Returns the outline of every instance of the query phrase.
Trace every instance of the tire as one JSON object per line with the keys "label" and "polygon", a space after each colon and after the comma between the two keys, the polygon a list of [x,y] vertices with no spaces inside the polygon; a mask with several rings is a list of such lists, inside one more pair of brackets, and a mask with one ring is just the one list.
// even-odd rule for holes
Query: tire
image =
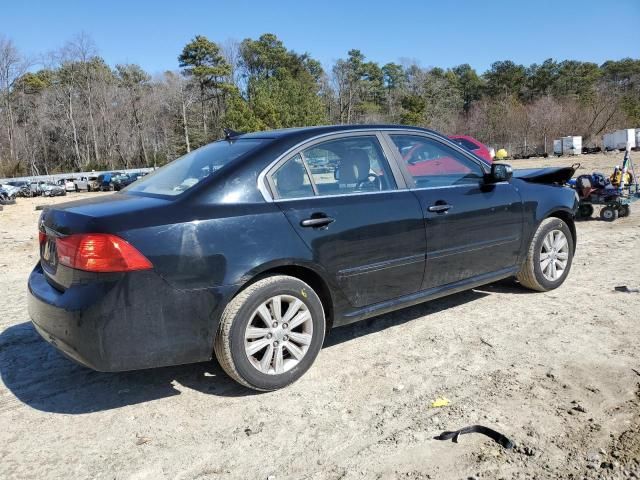
{"label": "tire", "polygon": [[[543,220],[536,231],[530,244],[525,262],[516,277],[520,284],[529,289],[543,292],[557,288],[564,282],[570,270],[574,252],[574,240],[568,225],[561,219],[554,217],[550,217]],[[566,245],[556,253],[557,261],[552,259],[554,272],[559,270],[555,267],[565,261],[563,268],[556,278],[549,278],[548,273],[554,273],[546,270],[551,262],[546,263],[544,271],[541,262],[541,256],[546,254],[542,250],[548,250],[545,241],[552,232],[560,232],[566,240]],[[552,233],[557,238],[561,237],[556,233]],[[566,253],[566,258],[559,258]]]}
{"label": "tire", "polygon": [[605,206],[607,207],[602,208],[600,212],[600,218],[605,221],[611,222],[616,220],[618,217],[618,210],[613,207],[609,206]]}
{"label": "tire", "polygon": [[[320,351],[324,340],[326,324],[323,306],[316,292],[308,285],[297,278],[281,275],[275,275],[261,279],[250,285],[229,302],[222,315],[214,344],[214,352],[222,368],[232,379],[249,388],[260,391],[273,391],[284,387],[298,380],[311,366]],[[250,341],[259,346],[258,341],[266,345],[250,355],[250,342],[245,336],[250,325],[253,332],[270,331],[266,336],[257,337]],[[307,318],[304,322],[290,330],[286,329],[287,312],[299,305],[298,300],[301,304],[296,311],[292,310],[293,320]],[[279,302],[282,306],[279,324],[273,314],[274,306],[270,302],[275,298],[280,298]],[[277,324],[277,328],[269,328],[258,312],[259,307],[264,314],[269,315],[268,321]],[[298,360],[293,356],[294,346],[300,356]],[[308,344],[297,343],[297,339],[303,337]],[[263,362],[268,366],[259,369]],[[282,352],[281,357],[275,352]],[[292,340],[295,333],[296,341]],[[266,356],[274,351],[272,356]],[[292,338],[288,338],[288,332]]]}
{"label": "tire", "polygon": [[594,207],[590,204],[583,204],[579,206],[578,212],[578,216],[580,219],[584,219],[589,218],[593,215],[594,211]]}
{"label": "tire", "polygon": [[619,218],[623,218],[629,216],[630,214],[630,205],[621,205],[618,211],[618,214]]}

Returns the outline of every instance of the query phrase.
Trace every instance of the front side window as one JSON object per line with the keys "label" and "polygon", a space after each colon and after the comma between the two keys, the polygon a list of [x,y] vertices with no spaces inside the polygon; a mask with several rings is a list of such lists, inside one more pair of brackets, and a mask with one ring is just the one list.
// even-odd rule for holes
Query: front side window
{"label": "front side window", "polygon": [[413,135],[391,135],[391,139],[400,153],[409,173],[413,178],[417,188],[448,186],[467,184],[477,184],[483,179],[484,173],[480,165],[456,150],[438,141],[425,137]]}
{"label": "front side window", "polygon": [[472,152],[479,149],[480,147],[469,140],[464,138],[451,138],[451,141],[463,147]]}
{"label": "front side window", "polygon": [[183,156],[171,162],[152,173],[141,178],[123,190],[127,192],[136,192],[160,195],[175,196],[182,193],[208,177],[227,164],[245,154],[253,150],[266,141],[262,139],[238,139],[232,141],[222,140],[206,145]]}

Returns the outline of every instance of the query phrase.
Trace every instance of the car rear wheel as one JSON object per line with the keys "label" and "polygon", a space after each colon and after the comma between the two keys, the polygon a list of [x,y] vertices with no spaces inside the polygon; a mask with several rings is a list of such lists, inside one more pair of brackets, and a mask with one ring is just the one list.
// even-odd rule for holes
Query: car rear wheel
{"label": "car rear wheel", "polygon": [[215,354],[221,366],[230,377],[246,387],[262,391],[270,391],[285,387],[300,378],[310,367],[320,351],[325,336],[325,317],[321,301],[313,289],[297,278],[281,275],[273,275],[257,281],[242,291],[227,305],[221,319],[214,345]]}
{"label": "car rear wheel", "polygon": [[570,270],[574,251],[573,237],[569,228],[565,222],[559,218],[551,217],[542,221],[531,242],[526,259],[520,271],[517,275],[517,280],[525,287],[538,291],[548,291],[559,287],[565,280]]}

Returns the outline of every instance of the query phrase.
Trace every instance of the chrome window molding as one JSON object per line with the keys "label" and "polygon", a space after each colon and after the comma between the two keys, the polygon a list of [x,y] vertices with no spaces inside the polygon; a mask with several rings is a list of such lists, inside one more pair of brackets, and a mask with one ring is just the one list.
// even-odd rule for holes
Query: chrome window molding
{"label": "chrome window molding", "polygon": [[[311,137],[293,146],[279,156],[260,172],[257,179],[257,187],[266,202],[282,201],[295,199],[274,199],[266,177],[281,161],[286,161],[291,157],[308,147],[330,137],[340,138],[359,135],[366,136],[375,135],[378,140],[396,181],[397,187],[395,190],[388,190],[380,192],[356,192],[344,194],[330,195],[319,195],[311,197],[302,197],[294,200],[317,198],[335,197],[376,193],[388,193],[407,189],[406,180],[398,167],[396,158],[393,151],[389,151],[389,146],[380,133],[384,130],[377,128],[366,129],[353,129],[340,131],[328,132]],[[416,130],[409,128],[400,127],[396,128],[385,128],[384,131],[401,132],[406,132],[410,134],[427,133],[420,130]]]}
{"label": "chrome window molding", "polygon": [[[400,134],[422,136],[441,143],[453,149],[478,165],[484,173],[488,173],[489,165],[466,150],[456,143],[431,132],[406,127],[388,128],[352,129],[334,132],[328,132],[311,137],[293,146],[279,156],[260,172],[257,181],[257,187],[266,202],[271,203],[307,199],[377,194],[411,190],[414,191],[463,187],[468,187],[473,184],[451,185],[428,187],[416,187],[414,179],[406,170],[401,157],[389,135]],[[312,145],[333,137],[338,138],[358,135],[368,136],[376,135],[396,181],[397,188],[391,190],[367,192],[354,192],[332,195],[319,195],[282,199],[274,199],[268,182],[267,177],[280,162],[285,162],[294,156]],[[500,184],[509,182],[498,182]]]}

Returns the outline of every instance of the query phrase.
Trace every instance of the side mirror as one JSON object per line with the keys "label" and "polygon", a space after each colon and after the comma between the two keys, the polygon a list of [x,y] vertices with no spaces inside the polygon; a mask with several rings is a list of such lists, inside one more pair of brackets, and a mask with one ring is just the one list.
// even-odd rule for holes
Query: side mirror
{"label": "side mirror", "polygon": [[485,181],[488,183],[495,183],[508,181],[512,178],[513,170],[511,166],[507,164],[499,163],[493,163],[491,166],[491,172],[485,176]]}

